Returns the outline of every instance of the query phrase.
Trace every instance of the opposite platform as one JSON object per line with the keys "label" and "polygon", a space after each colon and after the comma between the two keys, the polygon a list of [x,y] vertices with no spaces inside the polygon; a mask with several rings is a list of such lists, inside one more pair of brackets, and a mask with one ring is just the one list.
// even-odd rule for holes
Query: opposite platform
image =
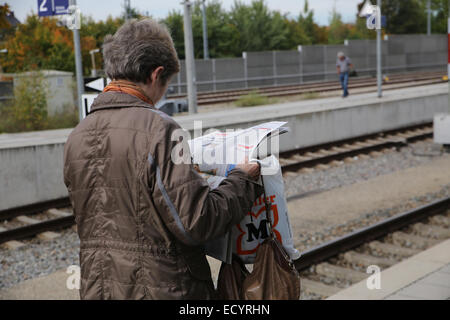
{"label": "opposite platform", "polygon": [[[292,102],[267,106],[240,108],[215,112],[175,117],[176,121],[194,137],[193,131],[195,121],[202,121],[203,131],[214,128],[220,130],[245,128],[268,121],[287,121],[290,131],[280,139],[280,152],[294,150],[294,149],[342,140],[423,123],[431,122],[436,113],[446,112],[448,108],[448,84],[438,84],[385,91],[383,98],[378,98],[376,93],[355,94],[345,99],[338,97]],[[67,191],[63,181],[63,151],[65,142],[72,129],[0,135],[0,210],[8,209],[67,197]]]}
{"label": "opposite platform", "polygon": [[327,300],[376,300],[421,299],[444,300],[450,299],[450,239],[447,240],[401,262],[385,270],[380,273],[381,285],[381,289],[368,289],[366,279],[328,298]]}

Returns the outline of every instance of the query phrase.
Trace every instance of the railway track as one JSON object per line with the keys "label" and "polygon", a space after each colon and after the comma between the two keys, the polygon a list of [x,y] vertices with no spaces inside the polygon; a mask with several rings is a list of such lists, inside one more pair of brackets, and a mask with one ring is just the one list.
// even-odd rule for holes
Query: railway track
{"label": "railway track", "polygon": [[[232,90],[216,92],[207,92],[198,94],[198,105],[208,105],[222,103],[233,102],[237,100],[241,97],[250,93],[255,92],[263,96],[270,97],[282,97],[295,95],[333,91],[342,89],[337,79],[336,81],[317,82],[307,83],[299,85],[291,85],[268,87],[246,89]],[[425,73],[399,74],[390,76],[388,81],[385,77],[383,83],[396,85],[396,89],[404,87],[408,87],[418,85],[431,84],[443,82],[443,77],[446,74],[442,72],[423,72]],[[349,88],[352,89],[376,86],[376,78],[357,78],[350,81]],[[170,95],[169,98],[179,99],[187,97],[184,95]]]}
{"label": "railway track", "polygon": [[340,164],[344,161],[353,161],[354,157],[366,157],[369,155],[378,155],[382,151],[395,149],[396,150],[409,144],[416,141],[428,139],[433,137],[433,128],[431,122],[426,124],[416,125],[394,130],[387,131],[355,138],[298,149],[293,151],[285,152],[280,154],[280,163],[282,167],[282,171],[285,175],[291,172],[301,173],[303,169],[322,168],[327,168],[327,164]]}
{"label": "railway track", "polygon": [[450,198],[445,198],[384,220],[371,226],[361,229],[303,252],[301,257],[295,261],[295,266],[301,275],[303,292],[319,298],[325,298],[332,295],[349,286],[365,279],[370,275],[366,271],[369,266],[377,266],[382,270],[389,267],[438,243],[450,238]]}
{"label": "railway track", "polygon": [[[280,161],[284,175],[302,173],[302,169],[325,168],[330,164],[340,164],[347,159],[354,161],[354,157],[362,158],[366,154],[375,155],[382,150],[398,149],[412,142],[432,137],[433,132],[431,123],[427,123],[365,136],[300,149],[280,154]],[[55,200],[8,210],[0,211],[0,223],[7,222],[2,228],[0,224],[0,244],[6,243],[7,247],[14,248],[22,245],[18,240],[35,236],[44,239],[52,239],[59,235],[53,231],[71,227],[75,223],[70,206],[69,198]]]}

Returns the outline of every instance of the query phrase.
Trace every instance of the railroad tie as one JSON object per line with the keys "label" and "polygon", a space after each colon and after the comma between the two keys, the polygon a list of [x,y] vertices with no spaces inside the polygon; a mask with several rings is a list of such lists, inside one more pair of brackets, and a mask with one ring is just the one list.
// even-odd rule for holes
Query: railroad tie
{"label": "railroad tie", "polygon": [[292,159],[295,162],[299,162],[308,161],[312,159],[313,159],[313,158],[309,156],[299,155],[295,155],[292,157],[288,159]]}
{"label": "railroad tie", "polygon": [[319,155],[326,156],[335,155],[337,152],[335,150],[329,149],[321,149],[317,152]]}
{"label": "railroad tie", "polygon": [[315,171],[313,168],[303,168],[295,172],[302,174],[307,174],[311,173]]}
{"label": "railroad tie", "polygon": [[41,233],[36,236],[41,240],[46,241],[50,241],[55,239],[61,236],[61,234],[59,233],[54,232],[50,231],[46,231],[46,232]]}
{"label": "railroad tie", "polygon": [[420,250],[409,248],[404,247],[391,244],[378,241],[373,241],[368,244],[368,245],[370,249],[377,253],[381,253],[396,256],[403,258],[409,257],[414,255],[420,252]]}
{"label": "railroad tie", "polygon": [[363,153],[359,155],[358,156],[359,159],[364,160],[371,159],[369,158],[371,157],[366,154]]}
{"label": "railroad tie", "polygon": [[444,227],[450,228],[450,218],[443,215],[438,215],[431,217],[430,220],[429,220],[431,224]]}
{"label": "railroad tie", "polygon": [[336,278],[346,280],[352,283],[356,283],[368,277],[368,274],[363,273],[355,270],[334,265],[325,262],[317,265],[316,264],[315,271],[317,274],[331,278]]}
{"label": "railroad tie", "polygon": [[347,251],[343,256],[343,257],[348,263],[356,265],[361,266],[367,267],[371,265],[376,265],[380,267],[389,267],[397,263],[398,261],[391,259],[373,256],[367,254],[363,254],[353,251]]}
{"label": "railroad tie", "polygon": [[368,154],[373,157],[377,157],[382,155],[382,152],[377,151],[373,151]]}
{"label": "railroad tie", "polygon": [[15,220],[24,224],[28,225],[35,224],[41,222],[41,221],[36,219],[25,216],[21,215],[23,216],[19,216],[14,219]]}
{"label": "railroad tie", "polygon": [[368,142],[363,142],[359,141],[361,142],[356,142],[355,145],[356,145],[363,148],[370,147],[372,146],[372,144]]}
{"label": "railroad tie", "polygon": [[343,160],[345,164],[346,163],[352,163],[358,160],[353,157],[347,157]]}
{"label": "railroad tie", "polygon": [[46,211],[46,213],[56,218],[66,217],[71,215],[72,214],[64,211],[62,211],[58,209],[54,208]]}
{"label": "railroad tie", "polygon": [[404,245],[416,249],[425,249],[439,243],[439,240],[428,238],[421,237],[416,235],[410,234],[401,231],[397,231],[393,233],[392,232],[392,237],[393,241],[395,244]]}
{"label": "railroad tie", "polygon": [[351,150],[348,148],[337,147],[333,147],[332,150],[340,153],[347,152]]}
{"label": "railroad tie", "polygon": [[[10,240],[10,241],[5,242],[1,244],[2,247],[9,250],[14,250],[19,248],[25,246],[25,243],[18,241],[14,240]],[[3,227],[0,226],[0,232],[8,231],[7,230],[7,229]]]}
{"label": "railroad tie", "polygon": [[439,227],[441,226],[429,225],[422,223],[417,223],[412,226],[412,229],[416,232],[421,236],[426,237],[437,239],[446,239],[450,238],[450,229]]}
{"label": "railroad tie", "polygon": [[326,297],[331,296],[342,290],[342,289],[339,288],[334,286],[327,285],[317,281],[310,280],[305,278],[301,278],[301,287],[303,292],[315,294],[317,295]]}
{"label": "railroad tie", "polygon": [[305,156],[311,158],[309,159],[314,159],[319,157],[321,156],[320,153],[312,152],[308,152],[304,154]]}
{"label": "railroad tie", "polygon": [[323,164],[319,164],[314,167],[317,169],[323,170],[327,170],[331,167],[328,165]]}

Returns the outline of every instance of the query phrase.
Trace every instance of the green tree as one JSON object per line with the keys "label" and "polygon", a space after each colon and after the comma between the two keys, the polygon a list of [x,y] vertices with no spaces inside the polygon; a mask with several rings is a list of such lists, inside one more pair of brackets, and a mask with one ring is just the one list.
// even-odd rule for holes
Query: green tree
{"label": "green tree", "polygon": [[[432,33],[447,34],[448,30],[448,10],[449,12],[448,5],[448,0],[431,0],[432,19],[431,17]],[[421,0],[424,1],[428,0]]]}
{"label": "green tree", "polygon": [[309,38],[299,22],[295,20],[285,19],[285,22],[289,30],[287,38],[288,38],[288,49],[296,49],[298,45],[304,45],[309,44],[311,43],[311,39]]}
{"label": "green tree", "polygon": [[309,5],[308,0],[305,0],[303,11],[299,16],[298,20],[301,28],[304,32],[306,36],[306,40],[305,45],[318,43],[318,41],[316,31],[316,25],[314,22],[314,11],[309,9]]}
{"label": "green tree", "polygon": [[44,129],[47,125],[47,101],[46,99],[47,89],[44,83],[43,76],[40,72],[33,72],[26,76],[20,76],[18,79],[14,89],[14,102],[10,105],[2,108],[0,126],[0,131],[9,132],[18,132],[38,130]]}
{"label": "green tree", "polygon": [[174,42],[175,48],[177,52],[180,59],[185,59],[184,38],[184,24],[183,15],[179,11],[173,10],[169,12],[167,17],[160,22],[164,23],[167,26],[170,32]]}
{"label": "green tree", "polygon": [[342,44],[346,38],[348,40],[349,30],[348,26],[343,23],[342,20],[342,15],[337,12],[336,7],[333,7],[331,14],[328,33],[328,43],[331,44]]}
{"label": "green tree", "polygon": [[[207,2],[206,7],[206,12],[208,36],[208,45],[210,56],[214,58],[227,57],[231,57],[240,54],[238,46],[238,38],[239,32],[231,22],[229,14],[222,8],[221,3],[217,0]],[[193,9],[193,15],[192,20],[194,40],[195,52],[197,58],[203,58],[203,18],[200,3],[197,2]]]}
{"label": "green tree", "polygon": [[390,0],[388,1],[383,1],[381,10],[382,14],[386,16],[387,24],[385,30],[387,33],[394,34],[409,34],[426,33],[426,11],[423,0]]}
{"label": "green tree", "polygon": [[[82,45],[82,55],[84,71],[85,74],[89,74],[91,67],[91,57],[88,51],[97,48],[101,49],[102,47],[105,36],[109,34],[114,34],[120,27],[124,23],[124,19],[120,17],[114,19],[112,16],[108,16],[106,20],[96,21],[91,16],[82,16],[82,23],[80,31],[80,35],[83,40]],[[103,58],[101,54],[94,54],[97,69],[101,68],[103,64]]]}
{"label": "green tree", "polygon": [[235,1],[234,5],[231,10],[230,15],[231,21],[239,31],[239,37],[238,41],[240,51],[250,51],[279,50],[288,47],[288,37],[289,29],[285,21],[286,17],[277,12],[271,12],[264,0],[254,0],[249,6],[239,1]]}

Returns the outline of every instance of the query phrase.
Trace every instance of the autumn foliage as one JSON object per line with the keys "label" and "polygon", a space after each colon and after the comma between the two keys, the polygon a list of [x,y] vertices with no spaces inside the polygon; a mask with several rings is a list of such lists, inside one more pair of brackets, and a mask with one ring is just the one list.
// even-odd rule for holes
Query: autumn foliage
{"label": "autumn foliage", "polygon": [[[10,73],[34,70],[52,69],[66,71],[74,71],[74,52],[73,35],[72,31],[63,26],[58,25],[58,20],[55,18],[41,18],[35,15],[29,15],[24,23],[20,24],[13,35],[7,38],[3,46],[8,48],[8,53],[0,56],[0,62],[3,67],[4,71]],[[81,38],[82,55],[85,62],[90,62],[89,51],[97,47],[97,41],[92,35],[86,35]],[[85,74],[89,73],[90,63],[84,63]]]}

